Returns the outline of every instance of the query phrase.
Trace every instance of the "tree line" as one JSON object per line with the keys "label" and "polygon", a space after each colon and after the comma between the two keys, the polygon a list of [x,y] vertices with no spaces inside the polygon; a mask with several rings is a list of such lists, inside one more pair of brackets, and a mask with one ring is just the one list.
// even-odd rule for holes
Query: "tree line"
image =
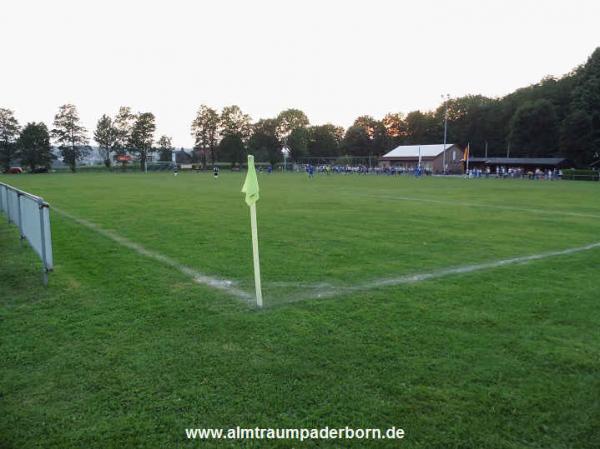
{"label": "tree line", "polygon": [[[600,158],[600,48],[597,48],[585,63],[563,77],[547,77],[539,82],[500,98],[471,95],[446,100],[434,111],[413,111],[407,114],[389,113],[379,120],[367,115],[358,117],[348,129],[331,124],[311,125],[304,111],[290,108],[271,118],[260,119],[255,122],[236,105],[226,106],[220,111],[206,105],[201,105],[189,128],[195,144],[192,153],[193,161],[205,165],[218,161],[242,164],[248,151],[253,153],[258,161],[279,162],[283,145],[288,146],[292,160],[301,160],[308,157],[379,156],[399,145],[442,143],[445,116],[448,122],[448,142],[471,147],[471,154],[494,156],[565,156],[578,165],[586,165]],[[73,170],[90,149],[86,129],[82,126],[75,106],[68,104],[60,107],[50,131],[44,123],[31,122],[21,129],[12,111],[0,107],[0,163],[5,168],[17,157],[28,167],[47,166],[52,162],[51,141],[57,145],[64,162]],[[113,155],[136,153],[143,170],[150,153],[159,152],[160,160],[171,160],[172,139],[164,135],[155,141],[155,116],[150,112],[133,113],[131,108],[123,106],[113,118],[105,114],[99,119],[93,134],[107,166],[111,166]]]}
{"label": "tree line", "polygon": [[[86,128],[82,126],[76,107],[71,104],[61,105],[55,117],[51,131],[43,122],[29,122],[21,129],[13,111],[0,107],[0,163],[4,169],[9,169],[12,160],[20,159],[22,165],[27,166],[32,170],[38,167],[48,167],[56,157],[52,151],[52,140],[58,148],[63,161],[72,171],[76,171],[77,165],[91,150]],[[94,134],[94,139],[97,143],[107,167],[112,164],[112,156],[131,152],[138,153],[142,168],[145,168],[148,154],[156,150],[154,146],[155,118],[153,114],[148,112],[134,114],[129,107],[121,107],[114,118],[104,115],[99,119]],[[163,136],[158,141],[159,145],[170,147],[171,143],[169,137]]]}

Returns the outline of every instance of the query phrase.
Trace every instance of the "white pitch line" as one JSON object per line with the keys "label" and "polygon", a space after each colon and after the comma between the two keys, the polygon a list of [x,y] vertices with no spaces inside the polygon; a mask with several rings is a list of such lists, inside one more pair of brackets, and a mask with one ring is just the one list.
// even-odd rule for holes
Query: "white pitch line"
{"label": "white pitch line", "polygon": [[112,240],[142,255],[160,262],[165,265],[174,268],[189,277],[193,279],[196,283],[205,285],[225,292],[241,299],[250,300],[252,295],[236,287],[234,281],[209,276],[184,265],[169,257],[155,251],[146,248],[112,231],[104,229],[92,222],[72,215],[53,206],[52,210],[63,216],[68,218],[94,231],[99,234]]}
{"label": "white pitch line", "polygon": [[584,213],[542,209],[529,208],[510,206],[487,204],[473,203],[449,200],[442,200],[426,198],[399,196],[377,195],[368,194],[366,195],[360,195],[367,197],[385,199],[402,201],[421,202],[469,207],[486,208],[502,210],[516,211],[552,215],[558,215],[579,217],[592,218],[600,218],[600,215]]}
{"label": "white pitch line", "polygon": [[[299,296],[291,299],[292,302],[311,299],[324,299],[351,293],[371,290],[380,288],[405,284],[411,284],[438,278],[468,273],[511,265],[522,264],[538,260],[577,253],[594,249],[600,248],[600,241],[583,246],[525,256],[511,258],[476,264],[446,268],[430,272],[408,275],[392,278],[385,278],[372,280],[361,284],[336,287],[330,284],[324,289],[315,294]],[[318,288],[318,283],[314,288]]]}
{"label": "white pitch line", "polygon": [[[324,299],[346,294],[405,284],[411,284],[438,278],[474,272],[511,265],[522,264],[537,260],[577,253],[594,249],[600,247],[600,241],[583,246],[554,251],[475,264],[447,268],[425,273],[420,273],[391,278],[376,279],[360,284],[338,287],[331,284],[321,283],[309,285],[304,284],[302,288],[313,289],[319,289],[319,293],[291,297],[285,302],[293,302],[312,299]],[[74,216],[53,206],[54,211],[140,254],[153,259],[178,270],[182,273],[192,278],[195,282],[215,288],[247,301],[253,299],[252,295],[236,287],[233,281],[208,276],[182,264],[169,257],[146,248],[114,232],[102,228],[94,223]],[[301,284],[287,283],[273,283],[282,286],[297,286]]]}

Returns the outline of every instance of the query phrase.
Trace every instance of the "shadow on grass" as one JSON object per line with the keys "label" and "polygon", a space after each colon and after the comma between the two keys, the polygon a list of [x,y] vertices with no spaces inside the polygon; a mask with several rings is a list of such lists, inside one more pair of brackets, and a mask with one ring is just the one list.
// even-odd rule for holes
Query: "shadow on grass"
{"label": "shadow on grass", "polygon": [[[0,256],[3,262],[0,266],[0,306],[15,306],[25,302],[32,303],[41,300],[47,296],[47,291],[42,282],[42,264],[38,257],[26,241],[19,242],[19,232],[15,227],[4,222],[0,226]],[[24,297],[23,292],[28,294]]]}

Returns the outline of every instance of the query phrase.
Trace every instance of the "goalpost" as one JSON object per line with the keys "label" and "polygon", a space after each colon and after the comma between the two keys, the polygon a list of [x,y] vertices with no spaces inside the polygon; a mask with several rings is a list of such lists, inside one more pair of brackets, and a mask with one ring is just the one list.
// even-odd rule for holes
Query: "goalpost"
{"label": "goalpost", "polygon": [[176,166],[176,164],[170,161],[147,161],[146,165],[147,171],[173,171]]}

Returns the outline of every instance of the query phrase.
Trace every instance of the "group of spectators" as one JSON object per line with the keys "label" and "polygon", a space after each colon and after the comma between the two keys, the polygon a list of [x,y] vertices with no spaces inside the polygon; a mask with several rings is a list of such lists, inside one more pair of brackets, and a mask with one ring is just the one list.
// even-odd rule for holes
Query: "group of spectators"
{"label": "group of spectators", "polygon": [[360,174],[365,175],[369,174],[382,175],[413,175],[417,176],[428,175],[432,175],[431,171],[420,167],[411,168],[409,169],[401,167],[371,167],[364,165],[319,165],[305,164],[301,166],[296,166],[296,172],[303,170],[310,176],[314,176],[315,173],[330,175],[331,174]]}
{"label": "group of spectators", "polygon": [[537,168],[534,170],[530,169],[528,170],[518,167],[512,168],[514,167],[497,166],[493,172],[489,166],[484,169],[476,168],[468,170],[465,176],[469,178],[493,177],[500,178],[510,178],[538,180],[557,180],[562,178],[562,170],[558,169],[544,169]]}
{"label": "group of spectators", "polygon": [[[398,175],[410,175],[417,176],[432,175],[432,171],[421,167],[403,168],[405,167],[371,167],[364,165],[328,165],[322,164],[318,165],[306,164],[294,165],[294,171],[299,172],[303,171],[307,173],[309,177],[314,177],[315,174],[323,174],[327,175],[336,174],[360,174],[365,175],[369,174],[393,176]],[[472,168],[467,170],[464,176],[468,178],[507,178],[541,180],[557,180],[562,178],[563,172],[559,169],[527,169],[516,167],[497,166],[493,169],[489,167],[483,169],[479,168]],[[267,168],[258,167],[259,172],[265,171],[272,174],[273,168],[270,164]]]}

